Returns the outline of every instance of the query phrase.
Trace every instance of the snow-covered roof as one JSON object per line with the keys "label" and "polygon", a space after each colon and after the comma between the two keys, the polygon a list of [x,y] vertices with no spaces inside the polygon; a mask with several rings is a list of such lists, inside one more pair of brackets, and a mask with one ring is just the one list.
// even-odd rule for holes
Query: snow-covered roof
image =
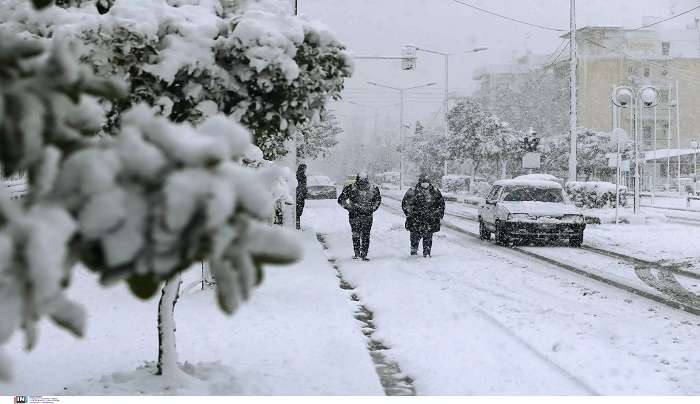
{"label": "snow-covered roof", "polygon": [[328,176],[310,176],[307,180],[307,185],[316,186],[331,186],[334,184]]}
{"label": "snow-covered roof", "polygon": [[[643,161],[651,161],[660,159],[664,159],[682,156],[691,156],[696,153],[700,153],[700,149],[683,148],[681,149],[666,149],[648,150],[644,152]],[[616,153],[606,153],[606,157],[612,159],[616,159]]]}
{"label": "snow-covered roof", "polygon": [[560,179],[553,175],[549,174],[539,173],[535,173],[537,174],[531,174],[521,175],[514,178],[516,179],[537,180],[553,181],[556,182],[560,180]]}
{"label": "snow-covered roof", "polygon": [[525,186],[543,188],[551,188],[562,189],[562,187],[559,183],[552,181],[545,180],[527,179],[517,179],[509,179],[496,181],[493,185],[506,186]]}

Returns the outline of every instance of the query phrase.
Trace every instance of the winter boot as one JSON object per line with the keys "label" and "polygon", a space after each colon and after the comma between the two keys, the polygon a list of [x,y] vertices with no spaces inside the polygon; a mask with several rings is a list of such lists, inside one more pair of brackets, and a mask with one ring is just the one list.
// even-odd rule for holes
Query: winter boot
{"label": "winter boot", "polygon": [[361,259],[364,261],[369,261],[371,260],[367,257],[366,256],[362,256]]}
{"label": "winter boot", "polygon": [[417,254],[417,249],[411,248],[410,255],[412,256],[416,256]]}

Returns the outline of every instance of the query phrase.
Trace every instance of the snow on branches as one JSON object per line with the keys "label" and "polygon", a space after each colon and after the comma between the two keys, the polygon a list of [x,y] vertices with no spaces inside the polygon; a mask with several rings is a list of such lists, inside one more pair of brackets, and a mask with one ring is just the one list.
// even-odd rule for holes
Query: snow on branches
{"label": "snow on branches", "polygon": [[[63,290],[69,283],[71,269],[78,261],[99,274],[103,283],[126,280],[134,294],[143,298],[153,295],[162,283],[199,260],[208,260],[216,277],[219,306],[227,313],[233,312],[262,278],[262,264],[284,264],[299,259],[300,249],[290,233],[266,223],[273,213],[274,195],[285,173],[273,167],[255,169],[242,166],[246,156],[259,154],[247,129],[222,114],[209,117],[195,128],[189,123],[176,124],[163,117],[155,117],[150,107],[141,103],[124,112],[118,133],[113,137],[92,136],[101,129],[103,116],[92,95],[116,102],[126,92],[116,81],[97,78],[78,64],[76,55],[61,41],[55,41],[47,55],[40,43],[0,32],[0,163],[8,174],[25,169],[29,174],[29,194],[19,203],[0,196],[0,310],[4,322],[0,326],[0,343],[7,341],[17,327],[23,327],[29,349],[36,341],[35,324],[45,315],[80,336],[85,320],[82,308],[63,297]],[[0,378],[9,376],[8,360],[0,356]]]}
{"label": "snow on branches", "polygon": [[146,105],[139,105],[124,114],[121,134],[112,138],[104,138],[73,154],[65,160],[55,186],[54,198],[61,200],[78,221],[78,242],[79,256],[88,267],[100,273],[103,283],[126,278],[133,292],[140,297],[149,297],[157,291],[161,281],[205,258],[212,260],[215,274],[232,281],[227,284],[220,280],[219,296],[222,309],[230,314],[260,278],[260,264],[266,262],[289,262],[297,258],[293,243],[280,236],[276,243],[267,245],[250,240],[275,238],[281,232],[262,224],[273,212],[271,189],[281,172],[275,168],[255,170],[241,166],[241,160],[250,144],[247,130],[223,116],[210,117],[196,129],[185,123],[176,125],[161,117],[154,117]]}
{"label": "snow on branches", "polygon": [[223,2],[219,0],[122,0],[115,2],[107,14],[99,15],[94,7],[66,8],[53,8],[38,14],[30,12],[27,0],[5,0],[10,3],[6,15],[0,18],[18,31],[26,30],[44,38],[78,38],[81,60],[90,65],[99,76],[127,77],[131,85],[130,96],[112,105],[108,129],[118,126],[120,114],[138,102],[146,102],[173,121],[198,123],[211,113],[213,108],[238,120],[253,132],[255,144],[259,146],[267,159],[274,160],[286,154],[283,143],[293,137],[297,127],[314,119],[329,98],[338,98],[345,80],[352,72],[352,62],[343,45],[321,24],[283,13],[286,3],[282,0]]}

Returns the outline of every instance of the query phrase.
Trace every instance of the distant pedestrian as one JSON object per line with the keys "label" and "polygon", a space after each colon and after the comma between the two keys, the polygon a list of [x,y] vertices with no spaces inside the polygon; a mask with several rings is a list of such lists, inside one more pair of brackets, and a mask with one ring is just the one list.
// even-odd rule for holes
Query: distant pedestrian
{"label": "distant pedestrian", "polygon": [[300,229],[301,216],[302,216],[304,208],[307,195],[307,187],[306,164],[303,163],[298,166],[296,174],[297,183],[296,194],[296,229]]}
{"label": "distant pedestrian", "polygon": [[416,186],[409,188],[404,196],[402,203],[402,209],[406,216],[405,228],[410,232],[410,255],[417,255],[418,245],[422,238],[423,248],[423,257],[431,257],[432,241],[433,233],[440,231],[441,221],[444,215],[445,203],[442,194],[429,180],[426,175],[421,175]]}
{"label": "distant pedestrian", "polygon": [[354,253],[353,259],[361,259],[365,261],[370,260],[367,258],[370,240],[370,235],[373,219],[373,213],[380,207],[381,201],[381,197],[379,189],[376,185],[370,183],[367,173],[359,173],[356,177],[355,182],[344,187],[338,199],[338,203],[349,212],[349,220],[351,228]]}

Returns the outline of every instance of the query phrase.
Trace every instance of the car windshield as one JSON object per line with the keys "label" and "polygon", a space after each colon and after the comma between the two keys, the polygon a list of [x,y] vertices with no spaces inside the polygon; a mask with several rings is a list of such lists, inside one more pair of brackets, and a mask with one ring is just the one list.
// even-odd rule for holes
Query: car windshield
{"label": "car windshield", "polygon": [[502,201],[526,201],[549,202],[560,203],[564,202],[563,194],[561,189],[553,188],[542,188],[534,187],[517,186],[504,189]]}
{"label": "car windshield", "polygon": [[311,176],[313,177],[309,177],[307,181],[307,185],[312,186],[332,186],[333,184],[329,177],[325,176]]}

